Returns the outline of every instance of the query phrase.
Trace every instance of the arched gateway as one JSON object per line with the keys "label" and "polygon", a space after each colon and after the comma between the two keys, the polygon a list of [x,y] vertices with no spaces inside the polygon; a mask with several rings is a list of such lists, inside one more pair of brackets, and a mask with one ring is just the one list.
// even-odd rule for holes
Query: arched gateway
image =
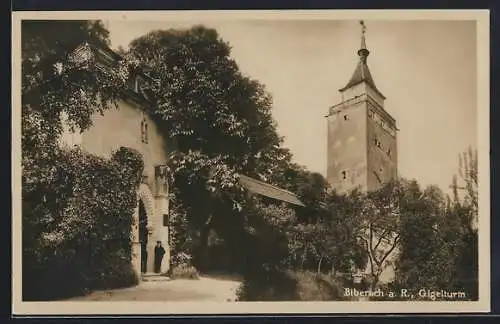
{"label": "arched gateway", "polygon": [[163,223],[164,213],[168,208],[168,202],[163,195],[158,195],[154,196],[148,185],[143,182],[139,187],[137,192],[138,196],[138,203],[134,215],[134,219],[132,227],[132,263],[135,271],[139,278],[142,273],[150,273],[154,272],[154,249],[157,241],[161,241],[167,253],[164,258],[161,267],[161,273],[165,272],[169,269],[168,236],[168,227]]}

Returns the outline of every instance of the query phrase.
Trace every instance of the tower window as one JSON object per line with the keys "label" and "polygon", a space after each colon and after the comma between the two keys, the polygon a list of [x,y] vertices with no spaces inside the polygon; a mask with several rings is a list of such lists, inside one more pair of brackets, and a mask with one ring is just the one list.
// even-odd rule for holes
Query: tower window
{"label": "tower window", "polygon": [[378,147],[379,148],[381,148],[381,143],[379,139],[378,138],[374,138],[374,145]]}
{"label": "tower window", "polygon": [[349,117],[346,113],[343,117],[345,121],[346,119],[346,121],[349,120]]}
{"label": "tower window", "polygon": [[392,153],[390,148],[388,148],[387,153],[388,156],[391,156],[391,152]]}
{"label": "tower window", "polygon": [[346,180],[348,176],[348,174],[347,170],[343,170],[342,172],[341,170],[341,175],[343,180]]}
{"label": "tower window", "polygon": [[144,143],[148,144],[148,126],[147,121],[144,117],[141,123],[141,142]]}

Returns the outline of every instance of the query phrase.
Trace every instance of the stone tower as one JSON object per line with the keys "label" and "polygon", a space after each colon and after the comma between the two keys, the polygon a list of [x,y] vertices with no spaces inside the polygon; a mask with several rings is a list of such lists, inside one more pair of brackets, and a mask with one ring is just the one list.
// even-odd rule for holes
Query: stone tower
{"label": "stone tower", "polygon": [[344,193],[357,187],[364,191],[370,191],[376,189],[383,183],[397,176],[397,132],[396,121],[384,108],[385,97],[377,88],[367,64],[367,60],[370,53],[366,46],[364,22],[361,21],[362,30],[361,37],[361,45],[358,51],[359,61],[351,78],[347,84],[339,90],[341,97],[341,102],[331,107],[327,116],[328,124],[327,153],[327,179],[331,186],[339,193]]}

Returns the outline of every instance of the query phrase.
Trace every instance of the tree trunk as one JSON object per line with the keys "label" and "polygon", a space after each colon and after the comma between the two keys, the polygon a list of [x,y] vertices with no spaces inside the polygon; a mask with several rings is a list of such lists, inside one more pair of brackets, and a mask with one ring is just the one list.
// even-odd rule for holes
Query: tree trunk
{"label": "tree trunk", "polygon": [[210,213],[207,218],[207,219],[201,227],[200,230],[200,256],[199,254],[200,261],[198,266],[200,271],[205,272],[208,270],[209,252],[208,242],[209,234],[211,227],[213,215],[214,214]]}
{"label": "tree trunk", "polygon": [[205,272],[208,270],[208,238],[210,229],[209,225],[204,225],[200,230],[200,259],[199,265],[200,271]]}
{"label": "tree trunk", "polygon": [[319,275],[321,271],[321,265],[323,258],[323,256],[321,256],[319,261],[318,263],[317,274]]}
{"label": "tree trunk", "polygon": [[304,270],[304,265],[306,257],[307,249],[304,249],[304,251],[302,255],[301,265],[301,269]]}
{"label": "tree trunk", "polygon": [[378,285],[381,273],[379,272],[372,274],[372,281],[370,287],[371,285],[371,290],[375,290],[377,285]]}

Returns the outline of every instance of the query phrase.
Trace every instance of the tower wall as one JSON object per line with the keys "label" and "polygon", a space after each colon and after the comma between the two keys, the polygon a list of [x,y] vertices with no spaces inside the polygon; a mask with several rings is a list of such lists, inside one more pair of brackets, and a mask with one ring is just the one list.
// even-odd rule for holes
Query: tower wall
{"label": "tower wall", "polygon": [[[364,192],[378,189],[386,182],[397,177],[397,131],[395,119],[384,109],[385,96],[377,89],[367,64],[367,58],[370,53],[366,47],[364,22],[361,22],[362,28],[361,46],[358,51],[359,61],[351,78],[343,88],[339,90],[341,95],[341,103],[330,108],[328,116],[327,161],[327,182],[339,193],[345,193],[357,187]],[[392,266],[387,266],[380,280],[385,283],[394,280],[394,270]],[[391,247],[375,243],[376,254],[386,253]],[[377,242],[380,237],[378,233],[366,232],[366,239]],[[370,262],[361,273],[365,275],[370,273]],[[388,261],[394,261],[397,253],[393,251]],[[383,233],[384,237],[393,233]]]}
{"label": "tower wall", "polygon": [[378,189],[384,183],[397,177],[397,144],[396,127],[392,119],[385,111],[369,98],[367,102],[367,163],[367,188],[369,191]]}
{"label": "tower wall", "polygon": [[[364,191],[370,191],[379,188],[381,184],[397,177],[397,138],[395,121],[382,107],[383,102],[381,96],[374,98],[366,94],[357,95],[331,108],[328,117],[327,160],[327,179],[331,186],[339,193],[345,193],[357,187]],[[349,96],[364,88],[360,86],[344,94]]]}
{"label": "tower wall", "polygon": [[367,157],[366,143],[367,133],[367,120],[366,115],[367,107],[366,102],[357,97],[331,108],[328,118],[327,161],[327,180],[336,191],[340,193],[344,193],[358,187],[362,190],[367,190],[367,175],[366,171]]}

